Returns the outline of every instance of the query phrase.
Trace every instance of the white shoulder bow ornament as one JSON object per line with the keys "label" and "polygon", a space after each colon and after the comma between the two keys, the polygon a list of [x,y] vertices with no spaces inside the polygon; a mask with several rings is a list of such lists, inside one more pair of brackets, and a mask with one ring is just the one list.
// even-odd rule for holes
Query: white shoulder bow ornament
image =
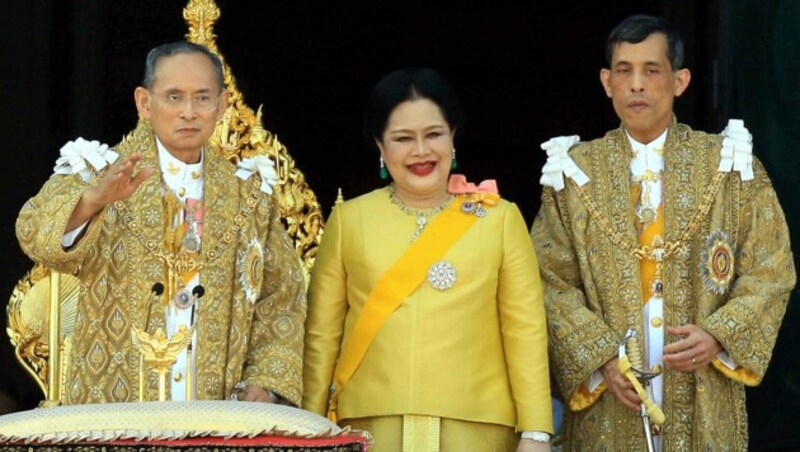
{"label": "white shoulder bow ornament", "polygon": [[571,178],[580,186],[582,186],[589,182],[589,178],[575,163],[568,154],[569,149],[575,144],[580,141],[580,137],[576,135],[570,136],[561,136],[553,138],[541,144],[541,149],[546,151],[548,158],[542,170],[542,175],[539,182],[544,186],[552,187],[554,190],[559,191],[565,187],[564,176]]}
{"label": "white shoulder bow ornament", "polygon": [[234,174],[242,180],[248,180],[253,174],[257,172],[261,179],[260,191],[271,195],[273,192],[273,187],[277,184],[278,178],[276,171],[274,169],[274,163],[268,156],[261,155],[242,159],[237,165],[238,169]]}
{"label": "white shoulder bow ornament", "polygon": [[69,175],[78,173],[85,182],[89,182],[91,178],[92,172],[91,168],[98,171],[115,162],[120,155],[106,144],[102,144],[95,140],[88,141],[80,137],[73,141],[67,142],[60,150],[60,156],[57,160],[54,169],[55,174]]}
{"label": "white shoulder bow ornament", "polygon": [[741,180],[745,181],[754,179],[752,164],[753,160],[752,153],[752,136],[744,125],[744,120],[730,119],[726,127],[721,134],[723,141],[721,151],[721,158],[718,171],[724,172],[739,171]]}

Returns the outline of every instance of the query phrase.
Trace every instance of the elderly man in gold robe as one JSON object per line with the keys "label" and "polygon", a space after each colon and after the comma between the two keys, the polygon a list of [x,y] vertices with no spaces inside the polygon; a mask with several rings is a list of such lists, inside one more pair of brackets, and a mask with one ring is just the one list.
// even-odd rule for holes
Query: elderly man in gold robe
{"label": "elderly man in gold robe", "polygon": [[140,353],[132,344],[132,331],[141,330],[155,337],[160,329],[170,337],[193,328],[191,344],[177,356],[170,375],[167,396],[171,400],[239,398],[245,400],[299,404],[301,397],[302,350],[305,314],[305,284],[299,261],[280,221],[277,204],[271,196],[275,173],[265,157],[237,168],[208,147],[209,138],[227,106],[220,60],[204,47],[184,41],[154,48],[148,55],[143,85],[135,90],[135,101],[143,124],[116,149],[79,139],[64,146],[52,176],[36,196],[24,205],[17,222],[17,236],[28,256],[54,270],[75,274],[82,281],[71,354],[68,358],[64,402],[69,404],[154,400],[159,396],[156,379],[145,378],[140,392]]}
{"label": "elderly man in gold robe", "polygon": [[[633,16],[620,23],[609,35],[607,53],[609,67],[601,70],[600,79],[623,125],[591,142],[577,144],[578,137],[560,137],[542,144],[550,156],[544,169],[542,207],[531,229],[545,285],[551,367],[568,408],[564,430],[566,450],[747,450],[746,385],[756,385],[764,377],[795,276],[786,221],[767,174],[751,153],[751,137],[740,121],[731,121],[722,136],[696,131],[675,121],[672,110],[674,98],[684,93],[691,75],[682,65],[683,44],[676,30],[661,18]],[[639,393],[619,365],[630,360],[634,367],[658,375]],[[651,419],[650,428],[645,428],[640,409],[644,398],[663,412],[665,420]],[[626,355],[618,359],[620,339],[632,328],[637,340],[625,342]]]}

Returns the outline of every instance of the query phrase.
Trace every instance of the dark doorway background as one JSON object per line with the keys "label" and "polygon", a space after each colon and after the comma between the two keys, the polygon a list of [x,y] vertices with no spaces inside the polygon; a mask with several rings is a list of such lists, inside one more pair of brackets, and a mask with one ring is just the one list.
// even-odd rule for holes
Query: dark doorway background
{"label": "dark doorway background", "polygon": [[[794,176],[800,168],[800,157],[790,148],[800,129],[798,81],[800,2],[785,0],[426,1],[255,1],[217,0],[223,14],[216,28],[218,46],[231,66],[246,100],[254,109],[263,104],[264,124],[287,146],[327,213],[340,186],[347,199],[379,186],[377,156],[365,147],[360,132],[362,107],[371,88],[387,71],[406,66],[431,66],[446,75],[459,91],[467,116],[466,127],[456,135],[460,169],[471,180],[497,178],[503,196],[519,204],[530,225],[539,207],[539,178],[545,156],[538,145],[553,135],[576,134],[590,140],[619,124],[598,82],[606,34],[619,20],[633,13],[662,14],[680,26],[687,44],[687,64],[693,75],[691,86],[675,107],[679,120],[702,130],[721,131],[728,117],[743,117],[756,138],[756,154],[768,167],[798,243],[800,239],[800,203],[794,195],[800,187]],[[0,132],[7,157],[0,178],[5,216],[0,222],[0,253],[5,259],[0,284],[6,296],[31,265],[14,240],[14,221],[20,206],[47,180],[62,143],[80,136],[114,144],[136,124],[132,92],[141,79],[145,54],[154,45],[184,38],[183,0],[139,0],[132,2],[90,0],[50,1],[7,0],[0,3],[0,59],[4,69],[0,85]],[[800,447],[800,424],[794,414],[800,410],[800,368],[793,359],[800,344],[797,296],[790,305],[765,382],[748,393],[752,451]],[[13,351],[5,339],[0,342],[0,407],[4,393],[10,397],[6,410],[27,409],[39,403],[39,390],[14,362]]]}

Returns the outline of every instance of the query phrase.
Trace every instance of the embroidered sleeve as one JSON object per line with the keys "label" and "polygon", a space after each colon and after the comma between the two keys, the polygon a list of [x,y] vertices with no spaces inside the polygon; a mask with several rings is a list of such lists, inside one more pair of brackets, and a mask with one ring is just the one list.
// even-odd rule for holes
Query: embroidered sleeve
{"label": "embroidered sleeve", "polygon": [[[714,362],[714,367],[727,376],[748,385],[758,385],[766,371],[791,291],[795,284],[796,277],[788,230],[784,215],[772,187],[766,179],[749,199],[744,202],[740,212],[740,229],[735,260],[735,279],[731,287],[728,302],[703,321],[702,326],[719,340],[739,367],[733,370],[728,369],[722,362]],[[758,183],[758,178],[767,179],[762,169],[753,183]]]}
{"label": "embroidered sleeve", "polygon": [[542,197],[542,207],[531,229],[544,285],[544,299],[547,316],[549,352],[554,375],[565,400],[572,410],[587,408],[597,400],[606,386],[601,384],[592,394],[583,385],[588,380],[593,372],[616,355],[618,338],[612,329],[608,327],[602,318],[588,308],[579,264],[569,231],[572,226],[569,213],[560,211],[557,196],[564,196],[564,191],[557,193],[552,189],[545,187]]}
{"label": "embroidered sleeve", "polygon": [[74,273],[86,257],[87,251],[96,239],[101,228],[96,226],[103,221],[106,209],[90,222],[85,234],[77,244],[66,251],[63,246],[62,241],[69,218],[84,192],[88,187],[80,177],[55,174],[47,181],[38,194],[26,202],[19,214],[16,224],[16,234],[23,251],[34,261],[39,262],[56,271],[67,273]]}
{"label": "embroidered sleeve", "polygon": [[299,259],[279,217],[279,209],[270,200],[269,227],[263,261],[264,273],[260,296],[256,302],[247,361],[243,374],[243,381],[273,391],[297,406],[300,405],[302,394],[302,368],[304,327],[306,311],[305,280]]}

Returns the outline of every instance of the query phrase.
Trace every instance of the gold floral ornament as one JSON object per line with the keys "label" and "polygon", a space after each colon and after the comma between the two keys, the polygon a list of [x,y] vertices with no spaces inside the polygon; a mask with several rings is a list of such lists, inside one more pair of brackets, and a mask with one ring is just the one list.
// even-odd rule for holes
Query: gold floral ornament
{"label": "gold floral ornament", "polygon": [[[61,381],[65,374],[64,357],[68,355],[71,347],[71,336],[77,311],[77,301],[80,288],[79,280],[74,276],[52,272],[41,264],[35,264],[33,268],[19,281],[14,289],[7,308],[8,320],[7,332],[11,340],[17,360],[21,363],[26,372],[31,375],[45,395],[46,400],[42,401],[41,406],[57,406],[60,395],[60,386],[48,392],[52,380]],[[54,330],[48,328],[52,319],[50,308],[50,297],[54,290],[60,297],[60,304],[58,337],[53,337]],[[60,353],[51,354],[51,339]]]}
{"label": "gold floral ornament", "polygon": [[213,27],[222,14],[213,0],[190,0],[182,14],[190,29],[186,36],[188,41],[204,45],[222,60],[224,83],[230,93],[229,106],[210,139],[210,144],[232,163],[237,164],[245,159],[265,156],[273,161],[277,182],[272,188],[285,226],[299,257],[303,260],[306,277],[312,267],[321,238],[324,223],[320,206],[315,195],[308,185],[285,146],[269,131],[263,127],[261,106],[256,113],[245,102],[230,68],[216,45]]}
{"label": "gold floral ornament", "polygon": [[251,304],[255,302],[258,296],[262,282],[264,267],[264,251],[262,246],[256,239],[251,240],[246,249],[240,252],[237,261],[237,266],[240,277],[240,281],[244,290],[246,299]]}
{"label": "gold floral ornament", "polygon": [[731,244],[727,234],[721,230],[717,230],[708,235],[706,242],[706,247],[703,251],[701,261],[702,271],[706,288],[711,292],[721,295],[725,294],[729,289],[733,278],[735,258],[734,259],[735,249]]}

